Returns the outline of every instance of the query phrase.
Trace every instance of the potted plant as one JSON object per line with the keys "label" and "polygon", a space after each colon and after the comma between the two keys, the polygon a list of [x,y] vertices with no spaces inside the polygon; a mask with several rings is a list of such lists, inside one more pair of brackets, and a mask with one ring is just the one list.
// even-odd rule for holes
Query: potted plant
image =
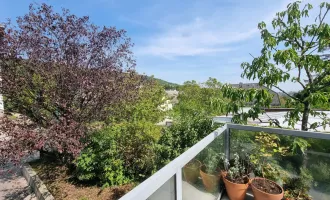
{"label": "potted plant", "polygon": [[203,183],[206,190],[206,191],[211,192],[215,192],[219,187],[220,178],[219,167],[219,159],[220,157],[218,153],[217,153],[212,149],[208,149],[206,158],[205,159],[203,163],[205,164],[200,167],[200,173],[202,180]]}
{"label": "potted plant", "polygon": [[[267,179],[268,177],[274,179],[272,180],[278,179],[281,175],[280,171],[276,165],[273,161],[272,157],[276,154],[285,155],[287,148],[279,146],[279,140],[278,136],[260,132],[255,139],[258,147],[255,153],[250,156],[251,160],[255,165],[259,166],[262,178],[259,177],[255,178],[251,181],[251,185],[254,196],[256,200],[261,200],[265,199],[274,200],[280,200],[283,198],[284,190],[279,184],[274,181]],[[267,171],[271,172],[269,175]],[[274,174],[277,176],[275,178]]]}
{"label": "potted plant", "polygon": [[183,173],[186,181],[190,183],[195,183],[198,179],[200,173],[200,169],[201,165],[202,165],[200,161],[196,159],[193,159],[183,167]]}
{"label": "potted plant", "polygon": [[231,200],[241,200],[245,199],[247,189],[249,185],[249,178],[248,171],[243,162],[240,161],[239,156],[238,154],[234,154],[234,163],[231,167],[227,159],[225,159],[224,163],[225,171],[222,172],[222,176],[226,189],[228,195]]}

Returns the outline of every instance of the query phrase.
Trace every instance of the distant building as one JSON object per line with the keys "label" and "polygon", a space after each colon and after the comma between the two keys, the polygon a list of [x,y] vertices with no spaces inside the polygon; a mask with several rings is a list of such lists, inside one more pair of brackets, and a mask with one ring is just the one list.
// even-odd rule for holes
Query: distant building
{"label": "distant building", "polygon": [[[264,86],[261,86],[257,83],[240,83],[238,84],[229,84],[232,86],[238,88],[248,89],[252,88],[261,89],[267,89],[269,93],[273,94],[273,98],[272,101],[271,106],[281,106],[279,95],[278,93]],[[254,102],[249,102],[248,105],[252,105],[253,103]]]}
{"label": "distant building", "polygon": [[174,105],[178,103],[178,98],[177,100],[178,95],[178,91],[176,90],[166,90],[166,97],[163,97],[167,99],[164,103],[164,104],[160,106],[162,110],[167,111],[172,109]]}
{"label": "distant building", "polygon": [[170,101],[170,103],[174,104],[173,105],[178,103],[178,99],[177,99],[179,92],[176,90],[166,90],[166,93]]}

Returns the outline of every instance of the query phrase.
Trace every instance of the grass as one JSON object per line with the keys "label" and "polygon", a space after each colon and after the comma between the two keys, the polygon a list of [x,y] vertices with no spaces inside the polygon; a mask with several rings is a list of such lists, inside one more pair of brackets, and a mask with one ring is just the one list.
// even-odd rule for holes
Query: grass
{"label": "grass", "polygon": [[55,198],[59,200],[116,200],[118,199],[129,191],[134,187],[133,184],[130,184],[122,186],[105,188],[103,189],[94,183],[81,183],[74,179],[69,169],[65,166],[55,162],[43,160],[40,160],[30,163],[31,167],[33,168]]}

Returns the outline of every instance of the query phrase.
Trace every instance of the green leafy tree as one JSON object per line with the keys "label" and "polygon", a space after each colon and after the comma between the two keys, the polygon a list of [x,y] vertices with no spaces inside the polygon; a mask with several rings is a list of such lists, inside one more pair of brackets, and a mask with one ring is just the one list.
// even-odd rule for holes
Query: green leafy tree
{"label": "green leafy tree", "polygon": [[196,113],[201,113],[208,116],[217,115],[224,113],[224,106],[226,99],[222,96],[222,92],[221,90],[222,84],[213,78],[209,78],[205,83],[199,84],[195,81],[186,81],[179,89],[178,103],[174,107],[174,112],[176,116],[189,116],[196,115]]}
{"label": "green leafy tree", "polygon": [[[109,118],[110,122],[120,122],[124,121],[128,122],[141,121],[146,121],[150,122],[155,123],[162,121],[168,113],[161,109],[161,106],[165,103],[166,99],[166,95],[164,87],[155,80],[153,79],[145,79],[142,83],[140,88],[137,90],[138,94],[138,97],[134,99],[129,99],[123,100],[114,105],[109,108],[112,113]],[[135,90],[131,92],[136,92]]]}
{"label": "green leafy tree", "polygon": [[[17,127],[11,120],[1,118],[0,127],[1,136],[11,140],[0,140],[0,164],[10,162],[19,163],[24,156],[28,155],[30,151],[38,150],[42,152],[54,150],[61,155],[63,161],[69,162],[76,157],[84,146],[81,142],[88,134],[87,125],[94,121],[103,121],[111,114],[107,108],[121,101],[135,98],[140,78],[134,70],[136,65],[132,51],[133,44],[130,38],[125,35],[127,31],[105,26],[99,27],[92,23],[87,16],[78,17],[66,9],[56,13],[52,6],[45,4],[38,5],[30,4],[28,13],[22,16],[18,16],[14,24],[9,20],[4,23],[5,29],[1,30],[0,55],[1,76],[0,93],[5,97],[6,103],[10,102],[13,110],[27,116],[34,126]],[[44,131],[37,131],[36,126],[42,127]],[[134,82],[128,81],[132,79],[138,79]]]}
{"label": "green leafy tree", "polygon": [[[226,112],[234,114],[232,119],[234,123],[247,123],[247,119],[250,118],[257,119],[259,114],[259,113],[263,112],[263,108],[269,107],[272,101],[272,95],[265,89],[259,89],[251,88],[247,89],[239,88],[234,88],[227,84],[222,87],[223,96],[230,100],[226,103]],[[244,112],[242,108],[246,105],[247,102],[253,102],[251,108],[248,112]]]}
{"label": "green leafy tree", "polygon": [[[288,5],[285,11],[277,13],[275,18],[271,21],[273,30],[269,30],[264,22],[258,24],[261,34],[263,45],[260,56],[253,59],[252,63],[245,62],[241,65],[244,70],[242,77],[251,80],[259,79],[259,84],[271,88],[275,88],[286,94],[289,98],[287,102],[295,109],[288,112],[286,118],[290,126],[294,126],[299,120],[302,120],[301,129],[305,131],[321,126],[325,127],[329,120],[324,113],[311,110],[315,105],[329,103],[330,94],[322,89],[330,86],[330,64],[328,60],[322,59],[318,52],[322,52],[330,45],[330,26],[326,22],[326,17],[330,9],[330,3],[321,3],[319,7],[319,14],[314,24],[303,25],[302,20],[309,17],[309,11],[314,7],[310,4],[303,5],[298,1]],[[299,85],[303,89],[296,95],[291,95],[278,85],[288,81]],[[322,117],[323,121],[309,124],[309,115]],[[305,77],[308,78],[304,82]]]}

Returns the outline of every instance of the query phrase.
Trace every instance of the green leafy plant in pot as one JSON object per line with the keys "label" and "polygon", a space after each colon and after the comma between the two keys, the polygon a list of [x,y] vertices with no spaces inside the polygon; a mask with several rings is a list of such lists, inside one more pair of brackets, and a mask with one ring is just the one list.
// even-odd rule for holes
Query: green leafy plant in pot
{"label": "green leafy plant in pot", "polygon": [[203,164],[200,169],[200,173],[205,189],[209,192],[215,192],[219,187],[220,178],[219,165],[220,155],[212,149],[208,149],[206,158],[205,159],[203,162]]}
{"label": "green leafy plant in pot", "polygon": [[[274,156],[277,154],[281,155],[285,155],[287,151],[287,147],[281,147],[279,143],[280,140],[278,136],[276,135],[261,132],[256,135],[255,139],[257,147],[254,151],[250,156],[251,162],[257,166],[257,170],[261,172],[262,177],[258,177],[254,178],[251,182],[251,186],[256,200],[261,200],[265,199],[274,200],[281,200],[283,197],[284,191],[282,187],[273,180],[277,179],[278,180],[281,175],[281,171],[272,158]],[[272,180],[266,178],[268,178],[274,179]]]}
{"label": "green leafy plant in pot", "polygon": [[[226,158],[224,161],[224,165],[225,169],[226,170],[221,172],[222,176],[226,189],[228,195],[231,200],[241,200],[245,199],[247,189],[249,185],[249,174],[248,169],[250,169],[245,166],[244,160],[240,160],[239,156],[238,154],[234,154],[234,162],[232,166]],[[245,162],[248,163],[250,162]]]}

